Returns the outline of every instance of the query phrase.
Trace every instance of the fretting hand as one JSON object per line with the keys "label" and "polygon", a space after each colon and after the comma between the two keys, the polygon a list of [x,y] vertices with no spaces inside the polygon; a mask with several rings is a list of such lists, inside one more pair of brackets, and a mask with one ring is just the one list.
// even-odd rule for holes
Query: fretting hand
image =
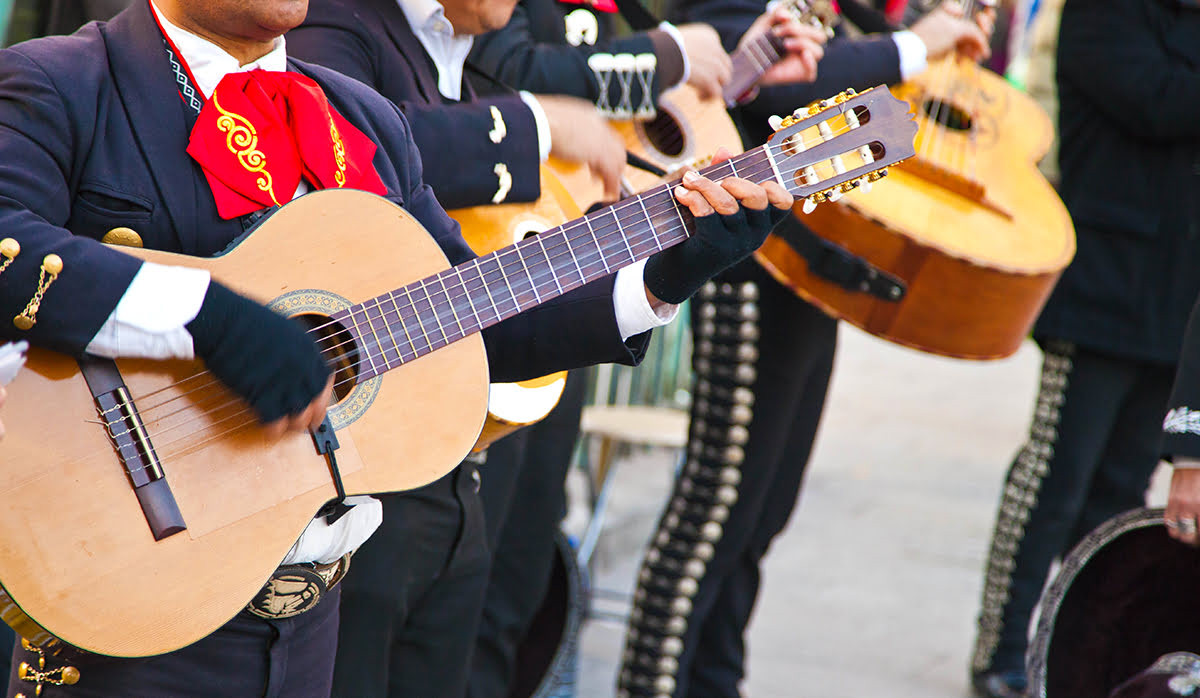
{"label": "fretting hand", "polygon": [[209,371],[252,407],[271,438],[279,438],[286,432],[300,432],[317,428],[323,420],[332,394],[333,380],[330,370],[314,342],[298,324],[234,292],[215,281],[211,281],[199,313],[186,327],[193,338],[195,355],[204,361]]}
{"label": "fretting hand", "polygon": [[701,99],[720,99],[724,85],[728,83],[732,76],[732,62],[722,45],[718,33],[708,24],[695,23],[682,25],[677,28],[682,38],[690,69],[687,83],[697,90]]}
{"label": "fretting hand", "polygon": [[764,86],[795,83],[812,82],[817,78],[818,63],[824,54],[825,32],[812,26],[801,24],[790,11],[783,8],[776,8],[759,16],[739,41],[739,47],[769,31],[781,38],[787,53],[780,61],[767,69],[758,84]]}
{"label": "fretting hand", "polygon": [[[779,183],[772,180],[761,185],[735,177],[723,179],[718,183],[689,170],[674,191],[675,198],[695,216],[695,229],[687,240],[650,257],[645,266],[645,283],[652,306],[660,302],[678,304],[687,299],[712,277],[750,255],[763,243],[775,222],[790,211],[794,199]],[[716,164],[729,159],[729,153],[721,148],[712,162]]]}
{"label": "fretting hand", "polygon": [[619,195],[619,182],[625,163],[625,145],[621,138],[607,121],[600,114],[592,103],[573,97],[557,95],[536,95],[537,99],[546,115],[551,135],[551,154],[566,161],[587,165],[593,176],[603,183],[605,201],[614,201]]}
{"label": "fretting hand", "polygon": [[1170,536],[1188,545],[1200,546],[1200,534],[1197,519],[1200,514],[1200,460],[1191,458],[1175,457],[1175,467],[1170,486],[1167,503],[1164,514],[1164,522]]}

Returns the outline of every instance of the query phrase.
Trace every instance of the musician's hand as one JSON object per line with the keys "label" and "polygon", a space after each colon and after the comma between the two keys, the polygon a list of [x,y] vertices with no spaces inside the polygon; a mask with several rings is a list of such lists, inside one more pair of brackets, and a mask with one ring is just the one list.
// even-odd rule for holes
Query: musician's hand
{"label": "musician's hand", "polygon": [[[0,406],[1,408],[6,400],[6,391],[4,387],[0,386]],[[4,426],[2,421],[0,421],[0,439],[4,438],[5,431]]]}
{"label": "musician's hand", "polygon": [[[695,230],[687,240],[650,257],[645,266],[645,283],[651,302],[682,303],[714,275],[747,257],[761,245],[775,223],[789,212],[794,198],[774,180],[761,185],[739,178],[727,178],[718,183],[689,170],[675,189],[675,198],[695,216]],[[729,159],[728,153],[720,148],[713,164]]]}
{"label": "musician's hand", "polygon": [[769,31],[781,37],[788,52],[781,61],[770,67],[759,81],[759,85],[788,84],[814,81],[817,75],[818,63],[823,56],[823,45],[827,38],[825,32],[812,26],[802,24],[789,12],[783,8],[777,8],[759,16],[744,35],[739,43],[739,47]]}
{"label": "musician's hand", "polygon": [[1200,514],[1200,460],[1176,457],[1175,465],[1164,515],[1164,522],[1170,536],[1184,543],[1194,546],[1200,545],[1200,535],[1197,531],[1197,518]]}
{"label": "musician's hand", "polygon": [[952,3],[944,3],[916,22],[910,29],[926,44],[927,59],[932,60],[945,55],[954,50],[974,61],[980,61],[990,57],[989,36],[994,17],[990,9],[978,13],[974,22],[963,18],[961,9]]}
{"label": "musician's hand", "polygon": [[718,34],[710,25],[699,23],[681,25],[677,28],[682,38],[690,70],[687,83],[697,90],[701,99],[720,99],[724,85],[732,78],[732,62],[722,45]]}
{"label": "musician's hand", "polygon": [[606,202],[618,199],[620,178],[625,164],[625,145],[620,136],[600,114],[592,103],[573,97],[557,95],[536,95],[537,99],[546,115],[551,130],[551,154],[566,161],[581,163],[587,165],[594,176],[603,182]]}
{"label": "musician's hand", "polygon": [[288,431],[302,431],[319,426],[324,418],[332,388],[332,379],[329,367],[311,338],[298,324],[234,292],[215,281],[211,281],[199,313],[186,327],[192,336],[195,354],[217,378],[251,406],[272,437],[277,437]]}

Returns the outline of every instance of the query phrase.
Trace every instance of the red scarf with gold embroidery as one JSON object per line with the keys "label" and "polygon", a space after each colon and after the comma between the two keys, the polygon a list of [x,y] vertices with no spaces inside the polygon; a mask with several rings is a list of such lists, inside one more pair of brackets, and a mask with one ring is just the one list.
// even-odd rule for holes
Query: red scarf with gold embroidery
{"label": "red scarf with gold embroidery", "polygon": [[215,198],[220,217],[227,220],[291,200],[302,177],[315,188],[355,188],[382,195],[387,192],[372,163],[376,145],[332,108],[321,88],[312,80],[296,73],[257,70],[226,74],[202,109],[191,134],[187,152],[201,165]]}

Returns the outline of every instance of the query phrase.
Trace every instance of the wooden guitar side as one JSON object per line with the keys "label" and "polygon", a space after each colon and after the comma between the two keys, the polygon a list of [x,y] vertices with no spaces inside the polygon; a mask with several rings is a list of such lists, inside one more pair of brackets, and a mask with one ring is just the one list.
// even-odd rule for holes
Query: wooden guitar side
{"label": "wooden guitar side", "polygon": [[[85,650],[115,656],[143,656],[167,652],[197,641],[238,613],[262,586],[321,505],[335,495],[329,469],[308,435],[294,435],[270,444],[232,395],[204,378],[175,385],[201,369],[196,362],[117,361],[140,410],[189,529],[155,542],[75,362],[62,355],[37,349],[11,389],[4,417],[9,434],[0,445],[0,488],[6,504],[0,515],[0,582],[7,594],[3,617],[36,643],[56,637]],[[219,280],[264,303],[280,299],[301,309],[338,297],[357,303],[447,268],[447,261],[432,238],[405,211],[383,199],[360,192],[317,192],[288,204],[228,255],[210,260],[135,249],[126,252],[158,263],[207,268]],[[406,490],[431,482],[454,468],[472,447],[487,408],[487,364],[481,338],[476,334],[366,382],[330,410],[341,446],[335,455],[350,494]],[[206,410],[229,403],[212,415]]]}

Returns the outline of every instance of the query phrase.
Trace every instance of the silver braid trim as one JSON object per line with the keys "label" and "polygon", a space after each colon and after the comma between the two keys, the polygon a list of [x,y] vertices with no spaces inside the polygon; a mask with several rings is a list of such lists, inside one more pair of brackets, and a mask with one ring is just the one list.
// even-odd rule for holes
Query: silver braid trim
{"label": "silver braid trim", "polygon": [[[635,54],[625,53],[617,54],[597,53],[589,57],[588,65],[595,75],[598,89],[596,108],[607,118],[619,120],[644,120],[654,118],[657,112],[654,104],[652,86],[658,58],[652,53]],[[615,105],[611,100],[611,91],[614,81],[620,92]],[[634,107],[634,85],[639,87],[640,103]]]}
{"label": "silver braid trim", "polygon": [[1040,388],[1028,440],[1021,450],[1005,484],[987,562],[976,641],[971,665],[974,672],[984,672],[990,669],[1004,627],[1003,610],[1010,597],[1015,558],[1025,534],[1025,527],[1038,498],[1057,440],[1060,417],[1075,353],[1074,345],[1067,342],[1052,342],[1045,345]]}
{"label": "silver braid trim", "polygon": [[719,285],[708,282],[696,296],[691,310],[699,314],[693,355],[694,387],[686,461],[640,567],[618,679],[618,696],[668,698],[675,693],[685,632],[690,621],[693,599],[723,533],[723,526],[738,495],[748,427],[753,416],[755,366],[758,356],[758,288],[752,283]]}

